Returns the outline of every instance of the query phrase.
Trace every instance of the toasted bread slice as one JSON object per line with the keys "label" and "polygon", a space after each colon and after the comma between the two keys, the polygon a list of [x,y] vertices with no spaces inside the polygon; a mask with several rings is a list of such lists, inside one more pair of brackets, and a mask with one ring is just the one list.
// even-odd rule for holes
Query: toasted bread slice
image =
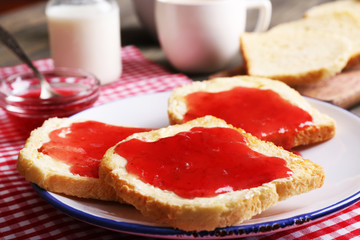
{"label": "toasted bread slice", "polygon": [[343,70],[347,64],[352,54],[352,46],[350,41],[345,37],[332,34],[320,31],[291,31],[290,33],[286,31],[279,31],[273,32],[269,31],[265,33],[245,33],[241,35],[240,42],[241,51],[247,71],[247,75],[265,77],[282,81],[291,86],[300,85],[321,80],[335,75]]}
{"label": "toasted bread slice", "polygon": [[[99,169],[100,177],[115,189],[118,196],[134,206],[144,215],[149,217],[156,221],[184,230],[212,230],[218,227],[225,227],[240,223],[267,209],[275,204],[280,200],[321,187],[324,181],[324,172],[321,166],[276,146],[269,142],[262,141],[240,129],[236,129],[227,124],[222,120],[210,116],[206,116],[179,125],[175,125],[153,131],[135,134],[108,150],[104,156]],[[273,157],[280,161],[281,168],[286,168],[293,173],[284,177],[265,180],[262,184],[247,188],[234,189],[211,195],[203,195],[203,189],[211,188],[213,182],[226,181],[231,174],[227,164],[229,159],[210,158],[202,157],[210,152],[220,155],[227,150],[221,146],[217,147],[217,142],[229,143],[233,136],[244,138],[243,145],[255,154],[267,157]],[[229,155],[233,164],[238,164],[235,172],[244,174],[243,164],[256,162],[258,158],[251,154],[246,156],[232,157],[237,154],[236,150]],[[182,187],[169,190],[167,187],[155,185],[155,183],[165,183],[176,184],[183,181],[189,181],[190,190],[186,187],[186,191],[194,192],[195,196],[184,196],[176,191],[183,191]],[[140,156],[140,164],[148,164],[158,172],[152,180],[142,180],[151,174],[147,167],[139,169],[140,175],[128,170]],[[162,144],[167,153],[159,159],[158,155],[153,156],[157,151],[153,144]],[[193,162],[195,154],[200,159],[199,163],[206,163],[209,167],[197,168]],[[171,142],[174,136],[185,135],[186,145],[181,137],[178,145]],[[192,185],[200,185],[196,182],[198,170],[201,172],[200,189],[192,189]],[[266,160],[265,165],[257,165],[256,169],[268,169],[271,165],[270,161]],[[209,129],[217,129],[221,135],[205,135]],[[206,140],[199,144],[190,132]],[[171,176],[172,182],[162,178],[163,174]],[[265,176],[253,174],[251,180]],[[139,143],[142,147],[134,148],[132,143]],[[194,176],[189,175],[192,171],[196,172]],[[250,178],[246,178],[244,182],[248,182]],[[226,184],[225,190],[230,187]],[[232,137],[227,137],[229,132]],[[215,147],[211,143],[216,142]],[[182,158],[189,155],[189,158]],[[218,174],[219,170],[223,174]]]}
{"label": "toasted bread slice", "polygon": [[[98,160],[89,156],[82,147],[72,140],[67,145],[66,135],[74,131],[71,127],[75,124],[85,123],[89,120],[72,119],[66,118],[52,118],[44,122],[42,126],[32,131],[30,136],[27,140],[25,146],[19,153],[17,164],[17,168],[20,174],[24,176],[28,180],[49,191],[78,197],[122,202],[111,187],[101,181],[98,176],[98,169],[102,156],[107,149],[119,141],[126,137],[119,137],[102,144],[98,144],[95,148],[103,151],[96,154],[100,156]],[[78,139],[91,147],[92,143],[89,137],[102,138],[97,128],[106,124],[94,122],[95,124],[84,127],[83,131],[88,132],[86,136]],[[55,135],[62,137],[58,141],[44,150],[43,146],[52,141],[50,135],[56,131],[60,131]],[[62,154],[70,155],[76,153],[74,157],[81,161],[80,162],[70,163],[61,158]],[[81,171],[87,172],[81,175]],[[75,168],[75,172],[71,169]],[[76,168],[80,169],[80,173],[77,169]]]}
{"label": "toasted bread slice", "polygon": [[[296,91],[282,82],[264,78],[247,76],[234,76],[236,77],[218,78],[200,82],[200,81],[185,85],[174,90],[169,98],[168,109],[168,113],[171,124],[177,124],[185,122],[185,117],[190,107],[188,104],[187,97],[189,94],[201,92],[216,93],[232,90],[237,87],[255,88],[261,90],[270,90],[278,94],[279,96],[290,104],[299,108],[311,115],[313,125],[306,128],[299,129],[299,131],[294,129],[294,135],[289,136],[278,134],[279,140],[276,135],[270,140],[281,146],[287,149],[302,145],[307,145],[327,140],[333,137],[335,133],[335,123],[331,118],[315,109]],[[217,103],[219,109],[218,115],[212,114],[216,117],[224,119],[229,124],[231,124],[235,127],[240,127],[250,133],[254,134],[256,130],[261,130],[264,126],[259,125],[258,129],[252,129],[246,126],[240,124],[236,125],[234,121],[242,122],[241,116],[248,118],[253,118],[254,116],[246,113],[231,99],[224,99],[221,103]],[[247,104],[252,104],[255,100],[258,103],[252,107],[260,109],[266,100],[245,98],[243,101]],[[222,113],[230,108],[234,108],[233,119],[225,119],[227,116],[223,117]],[[257,115],[255,121],[261,122],[264,119],[269,118],[265,110],[263,115]],[[268,106],[270,111],[279,105],[276,102]],[[200,114],[197,116],[196,107],[194,117],[200,117]],[[258,135],[255,135],[264,140],[269,140]],[[269,124],[277,119],[269,120]],[[203,104],[199,101],[199,105]],[[284,121],[282,118],[278,120]],[[289,132],[293,131],[289,128]],[[274,130],[281,131],[280,129]]]}

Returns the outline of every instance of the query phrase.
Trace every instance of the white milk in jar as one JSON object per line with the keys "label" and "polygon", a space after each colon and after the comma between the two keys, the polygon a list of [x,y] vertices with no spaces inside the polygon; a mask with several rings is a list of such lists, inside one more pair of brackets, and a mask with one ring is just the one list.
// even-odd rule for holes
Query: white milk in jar
{"label": "white milk in jar", "polygon": [[116,1],[96,0],[91,1],[75,0],[53,0],[48,3],[46,10],[50,39],[51,55],[54,61],[55,67],[65,67],[80,68],[92,73],[99,78],[100,82],[104,84],[117,80],[120,76],[122,71],[121,60],[120,26],[119,9]]}

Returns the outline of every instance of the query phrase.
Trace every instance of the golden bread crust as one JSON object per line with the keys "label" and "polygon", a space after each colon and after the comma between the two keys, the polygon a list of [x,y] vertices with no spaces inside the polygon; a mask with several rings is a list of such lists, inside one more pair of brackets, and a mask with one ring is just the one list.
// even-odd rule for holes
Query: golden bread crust
{"label": "golden bread crust", "polygon": [[[274,205],[280,200],[321,187],[324,181],[324,172],[321,166],[275,146],[274,144],[262,141],[240,129],[236,129],[247,138],[250,148],[265,155],[283,158],[287,163],[287,167],[293,171],[293,176],[286,178],[278,179],[255,188],[221,194],[214,197],[199,197],[191,199],[183,198],[170,191],[162,190],[151,185],[143,182],[136,176],[128,173],[126,169],[127,160],[114,152],[115,146],[109,149],[104,156],[100,166],[99,173],[102,179],[113,187],[121,198],[138,209],[142,214],[155,220],[183,230],[212,230],[218,227],[230,226],[246,220]],[[209,116],[187,122],[183,124],[175,125],[145,133],[139,133],[128,137],[124,142],[134,138],[146,141],[155,141],[161,138],[174,135],[180,132],[187,131],[196,126],[209,128],[216,127],[233,128],[222,120]]]}
{"label": "golden bread crust", "polygon": [[84,121],[86,120],[76,120],[65,118],[52,118],[44,122],[42,126],[32,131],[30,136],[27,140],[23,149],[20,151],[17,162],[17,167],[18,171],[21,175],[25,176],[26,180],[36,184],[43,189],[53,192],[83,198],[87,198],[123,202],[118,197],[113,189],[98,178],[84,177],[77,175],[73,175],[69,170],[69,166],[64,163],[59,162],[40,152],[38,150],[44,143],[50,140],[48,135],[53,130],[72,125],[70,123]]}
{"label": "golden bread crust", "polygon": [[332,138],[335,134],[335,122],[331,118],[315,109],[295,90],[291,88],[282,82],[264,78],[247,76],[234,76],[236,77],[220,78],[215,78],[210,80],[199,82],[195,82],[178,88],[173,91],[168,102],[168,108],[169,122],[172,124],[178,124],[183,123],[184,116],[187,111],[187,107],[185,98],[188,94],[199,91],[218,92],[232,89],[234,87],[239,86],[263,89],[269,89],[279,94],[284,99],[308,112],[313,117],[313,122],[316,128],[307,128],[297,133],[294,138],[293,146],[307,145],[324,141]]}

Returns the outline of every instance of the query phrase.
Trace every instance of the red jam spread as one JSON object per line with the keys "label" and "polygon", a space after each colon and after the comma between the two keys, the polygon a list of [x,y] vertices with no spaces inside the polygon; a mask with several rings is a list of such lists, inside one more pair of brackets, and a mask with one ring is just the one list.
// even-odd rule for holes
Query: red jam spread
{"label": "red jam spread", "polygon": [[283,99],[280,95],[273,91],[243,87],[236,87],[230,90],[215,93],[205,92],[196,92],[186,96],[188,110],[184,117],[184,122],[207,115],[211,115],[222,119],[236,127],[241,128],[255,136],[264,140],[273,142],[277,145],[289,149],[293,147],[294,137],[297,132],[306,128],[313,126],[312,117],[307,112]]}
{"label": "red jam spread", "polygon": [[292,171],[286,167],[286,161],[280,158],[266,156],[252,150],[248,147],[246,139],[237,131],[233,129],[220,127],[214,128],[194,127],[189,131],[179,133],[173,136],[160,139],[154,142],[146,142],[135,138],[117,145],[115,152],[127,159],[126,169],[129,173],[137,175],[142,181],[164,190],[172,191],[179,196],[186,198],[205,197],[209,197],[228,192],[256,187],[276,179],[288,177],[292,175]]}
{"label": "red jam spread", "polygon": [[49,156],[58,161],[63,162],[71,166],[70,168],[70,172],[77,175],[89,177],[98,178],[98,170],[101,160],[107,149],[113,146],[120,141],[132,134],[138,132],[148,131],[150,129],[138,128],[131,128],[111,125],[93,121],[72,123],[69,127],[65,127],[54,130],[49,135],[50,141],[43,144],[41,148],[37,150]]}

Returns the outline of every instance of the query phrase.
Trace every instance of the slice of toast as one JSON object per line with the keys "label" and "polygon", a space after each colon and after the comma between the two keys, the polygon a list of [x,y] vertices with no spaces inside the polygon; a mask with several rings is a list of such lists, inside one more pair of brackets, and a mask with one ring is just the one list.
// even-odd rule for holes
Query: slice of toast
{"label": "slice of toast", "polygon": [[[335,123],[331,118],[315,109],[296,91],[285,84],[279,81],[263,78],[247,76],[234,76],[236,77],[218,78],[200,82],[200,81],[185,85],[174,90],[169,98],[168,107],[168,113],[171,124],[178,124],[187,121],[186,116],[191,109],[192,118],[210,115],[223,119],[235,127],[239,127],[252,134],[264,140],[269,140],[287,149],[302,145],[307,145],[327,140],[333,137],[335,133]],[[252,98],[247,97],[239,104],[228,97],[220,100],[212,105],[210,103],[209,108],[205,112],[199,113],[196,110],[201,108],[202,104],[206,105],[209,100],[197,100],[197,106],[189,106],[188,96],[194,93],[222,93],[239,87],[243,87],[262,90],[269,90],[277,94],[290,105],[298,107],[311,116],[312,126],[296,129],[289,129],[282,135],[281,128],[285,127],[286,120],[282,118],[278,119],[271,117],[267,112],[275,111],[278,107],[278,99],[274,103],[267,105],[263,105],[271,99]],[[279,125],[279,128],[274,130],[279,132],[278,135],[275,131],[274,137],[263,136],[255,134],[274,121],[284,121],[284,126]],[[253,104],[252,110],[260,109],[265,106],[264,111],[260,110],[260,114],[254,115],[243,109],[243,104]],[[242,120],[247,120],[253,118],[254,123],[259,122],[259,127],[255,129],[248,125]],[[231,112],[230,116],[226,115],[229,108]],[[293,132],[293,135],[286,135],[291,132]],[[288,106],[280,109],[286,110]],[[263,119],[268,119],[268,121],[263,121]]]}
{"label": "slice of toast", "polygon": [[[274,205],[280,200],[321,187],[324,181],[324,172],[321,166],[276,146],[269,142],[262,141],[240,129],[236,129],[219,119],[210,116],[206,116],[179,125],[175,125],[153,131],[135,134],[108,150],[104,156],[99,169],[100,178],[113,187],[120,198],[137,208],[144,215],[154,220],[179,229],[191,231],[212,230],[218,227],[224,227],[233,225],[249,219]],[[265,178],[269,174],[278,173],[278,170],[269,170],[275,165],[286,171],[286,177]],[[248,184],[250,180],[264,178],[262,183],[238,189],[235,185]],[[243,167],[247,164],[258,163],[258,158],[265,157],[265,161],[250,170]],[[252,173],[255,169],[256,173],[242,180],[233,180],[233,176],[239,176]],[[238,155],[243,146],[250,154]],[[229,152],[226,144],[235,144],[233,151]],[[269,172],[257,174],[261,169]],[[224,182],[224,185],[215,185],[219,182]],[[134,166],[138,167],[137,172],[133,170]],[[201,167],[203,163],[209,167]],[[279,161],[276,165],[273,161]],[[227,157],[223,158],[224,152]]]}
{"label": "slice of toast", "polygon": [[[122,202],[111,187],[103,183],[98,176],[98,169],[102,156],[108,148],[131,134],[135,131],[146,131],[142,129],[131,128],[109,125],[97,122],[85,120],[64,118],[52,118],[44,122],[42,126],[32,131],[30,136],[27,140],[24,147],[19,154],[17,164],[17,168],[20,174],[25,176],[26,180],[34,183],[46,190],[57,193],[83,198],[87,198]],[[105,126],[122,130],[131,129],[129,134],[114,136],[110,135],[104,136],[106,133]],[[80,132],[85,132],[86,136],[81,137],[77,140],[66,138],[77,131]],[[81,147],[87,145],[99,151],[91,154],[91,150]],[[69,158],[77,159],[78,161],[73,163],[69,162]],[[102,141],[102,137],[115,138]],[[75,130],[73,127],[76,123],[80,127]],[[85,126],[79,124],[92,123]],[[101,141],[91,141],[97,138]],[[104,133],[100,130],[103,129]]]}
{"label": "slice of toast", "polygon": [[265,77],[282,81],[291,86],[300,85],[318,81],[333,76],[342,71],[345,67],[352,54],[352,46],[350,41],[345,37],[319,31],[293,31],[289,32],[285,31],[273,32],[269,31],[264,33],[245,33],[240,36],[240,48],[247,71],[247,75]]}

